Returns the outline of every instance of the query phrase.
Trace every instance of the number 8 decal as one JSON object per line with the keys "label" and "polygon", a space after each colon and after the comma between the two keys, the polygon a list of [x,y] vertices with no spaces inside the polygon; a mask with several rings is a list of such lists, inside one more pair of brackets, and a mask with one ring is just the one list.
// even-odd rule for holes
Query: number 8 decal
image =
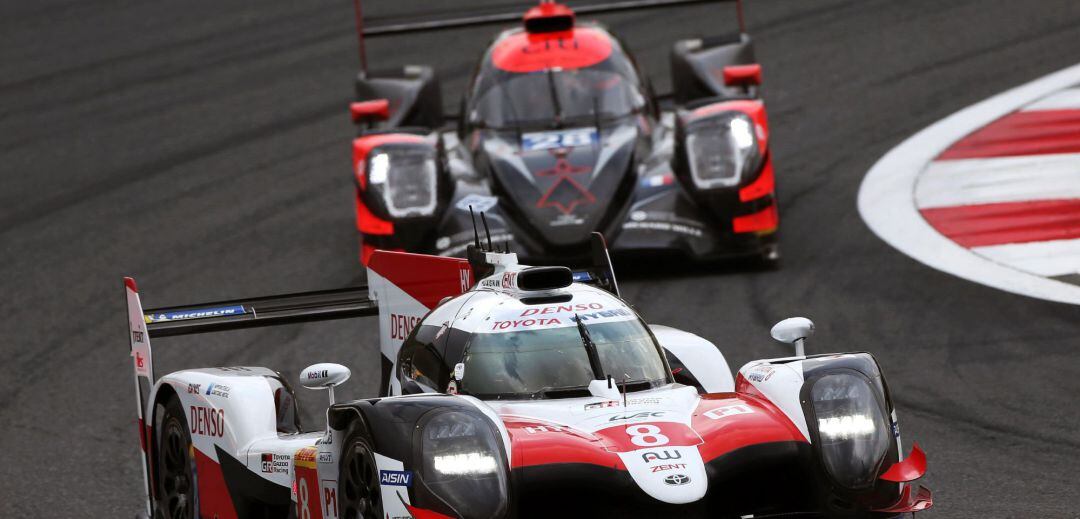
{"label": "number 8 decal", "polygon": [[309,502],[308,487],[305,478],[301,477],[298,486],[301,515],[301,519],[311,519],[311,513],[309,509]]}
{"label": "number 8 decal", "polygon": [[650,424],[641,424],[627,427],[626,432],[630,437],[632,443],[640,447],[653,447],[665,445],[669,443],[669,438],[661,433],[661,429],[658,426]]}

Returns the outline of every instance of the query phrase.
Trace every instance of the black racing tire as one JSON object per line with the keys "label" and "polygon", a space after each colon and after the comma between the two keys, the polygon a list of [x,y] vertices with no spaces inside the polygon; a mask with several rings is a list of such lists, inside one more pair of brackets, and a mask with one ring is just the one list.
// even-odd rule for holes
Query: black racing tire
{"label": "black racing tire", "polygon": [[192,443],[183,407],[174,395],[165,402],[159,426],[154,429],[158,432],[155,464],[157,489],[156,512],[155,517],[163,519],[192,519],[196,518],[195,501],[195,487],[193,474]]}
{"label": "black racing tire", "polygon": [[347,519],[380,519],[384,518],[381,490],[379,482],[379,471],[374,456],[374,450],[362,431],[356,430],[346,436],[342,449],[341,461],[339,467],[339,490],[338,490],[340,517]]}

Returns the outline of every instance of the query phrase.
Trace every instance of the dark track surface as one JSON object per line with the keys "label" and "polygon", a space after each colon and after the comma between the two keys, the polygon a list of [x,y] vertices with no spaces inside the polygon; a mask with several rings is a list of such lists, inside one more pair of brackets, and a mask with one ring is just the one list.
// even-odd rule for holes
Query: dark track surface
{"label": "dark track surface", "polygon": [[[0,383],[3,463],[0,468],[0,517],[129,517],[139,508],[142,489],[120,276],[136,275],[147,306],[342,286],[359,277],[350,201],[349,140],[353,132],[346,113],[356,61],[349,2],[162,2],[41,0],[0,5]],[[770,324],[790,315],[809,315],[820,327],[810,351],[869,349],[881,360],[897,398],[903,435],[926,448],[937,506],[931,517],[1080,517],[1075,465],[1080,457],[1080,309],[1007,294],[947,276],[900,254],[868,232],[854,201],[861,177],[879,156],[911,133],[977,100],[1074,63],[1080,55],[1080,4],[1074,0],[817,0],[757,0],[748,5],[748,20],[765,73],[783,211],[783,270],[762,273],[717,266],[665,277],[682,265],[655,265],[656,275],[622,281],[625,293],[651,322],[673,325],[717,341],[734,369],[750,359],[788,353],[767,336]],[[293,375],[310,362],[333,361],[348,364],[355,375],[340,394],[347,397],[372,395],[378,364],[374,321],[300,326],[154,341],[158,373],[206,365],[265,365]],[[473,30],[370,45],[373,63],[436,62],[447,79],[447,104],[456,106],[458,88],[490,32]],[[613,18],[612,26],[631,41],[659,85],[665,85],[667,44],[678,36],[699,34],[709,27],[696,10],[661,18],[654,13]],[[324,395],[300,389],[308,426],[317,426]],[[373,17],[456,4],[412,1],[388,13],[384,4],[367,8]]]}

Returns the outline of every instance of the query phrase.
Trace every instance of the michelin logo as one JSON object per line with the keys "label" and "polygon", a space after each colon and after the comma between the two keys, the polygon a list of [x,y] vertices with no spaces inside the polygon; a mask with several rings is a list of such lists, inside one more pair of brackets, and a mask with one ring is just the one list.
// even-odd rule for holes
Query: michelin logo
{"label": "michelin logo", "polygon": [[240,305],[233,306],[206,308],[178,311],[165,312],[145,315],[145,322],[150,323],[182,320],[239,315],[247,313],[244,307]]}

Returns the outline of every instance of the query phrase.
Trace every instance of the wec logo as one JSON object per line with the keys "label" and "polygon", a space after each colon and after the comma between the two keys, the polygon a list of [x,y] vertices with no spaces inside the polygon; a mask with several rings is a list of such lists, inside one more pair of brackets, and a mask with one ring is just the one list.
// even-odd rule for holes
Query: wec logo
{"label": "wec logo", "polygon": [[656,417],[662,417],[665,413],[662,411],[658,411],[656,412],[641,412],[633,414],[625,415],[620,415],[616,414],[609,419],[609,422],[638,419]]}

